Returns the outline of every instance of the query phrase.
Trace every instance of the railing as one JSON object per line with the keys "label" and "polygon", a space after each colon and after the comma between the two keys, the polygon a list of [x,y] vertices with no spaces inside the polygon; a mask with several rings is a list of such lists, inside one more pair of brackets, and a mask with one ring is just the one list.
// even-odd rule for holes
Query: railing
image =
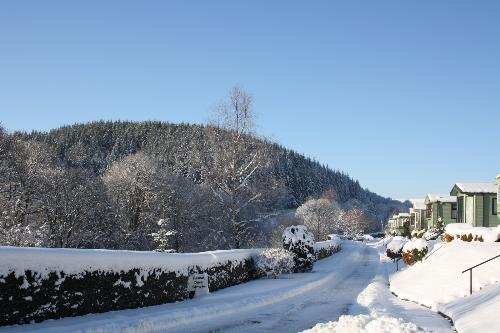
{"label": "railing", "polygon": [[472,270],[477,267],[486,263],[490,261],[500,257],[500,255],[498,255],[496,256],[491,258],[487,260],[469,268],[463,271],[462,270],[462,274],[468,271],[470,272],[470,294],[472,294]]}

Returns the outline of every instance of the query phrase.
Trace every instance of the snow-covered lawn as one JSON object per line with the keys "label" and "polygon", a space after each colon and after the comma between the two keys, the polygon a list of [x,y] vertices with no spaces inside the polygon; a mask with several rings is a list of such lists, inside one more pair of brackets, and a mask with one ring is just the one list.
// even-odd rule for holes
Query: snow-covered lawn
{"label": "snow-covered lawn", "polygon": [[500,258],[473,269],[473,295],[469,296],[469,272],[461,273],[466,269],[482,262],[500,253],[500,243],[472,242],[464,242],[460,240],[455,240],[440,247],[425,260],[394,275],[391,280],[391,290],[400,297],[419,303],[441,312],[452,318],[459,333],[470,332],[500,332],[500,275]]}
{"label": "snow-covered lawn", "polygon": [[[391,290],[400,297],[408,299],[438,310],[439,304],[444,304],[469,295],[469,272],[462,274],[462,271],[500,253],[500,243],[466,242],[456,240],[442,246],[425,260],[395,275],[391,280]],[[486,264],[473,269],[473,291],[477,291],[486,286],[500,281],[500,258]]]}
{"label": "snow-covered lawn", "polygon": [[139,309],[118,311],[57,320],[50,320],[43,323],[19,326],[1,327],[0,332],[205,332],[209,331],[226,332],[298,332],[312,327],[321,322],[328,322],[315,327],[316,332],[320,328],[335,332],[451,332],[449,322],[438,314],[414,303],[402,301],[391,294],[388,288],[388,273],[394,267],[392,263],[380,262],[385,249],[382,242],[367,245],[361,242],[343,241],[341,252],[315,263],[313,272],[287,275],[279,279],[263,279],[224,289],[199,298],[182,302],[167,304]]}

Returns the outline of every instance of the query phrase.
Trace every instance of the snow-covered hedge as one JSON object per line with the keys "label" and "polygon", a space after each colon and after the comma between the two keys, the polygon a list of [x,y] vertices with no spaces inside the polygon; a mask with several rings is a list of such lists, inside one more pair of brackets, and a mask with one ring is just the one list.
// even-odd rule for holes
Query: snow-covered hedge
{"label": "snow-covered hedge", "polygon": [[408,265],[412,265],[418,261],[422,261],[425,256],[428,252],[428,244],[424,239],[420,238],[415,238],[406,243],[403,247],[402,252],[403,261]]}
{"label": "snow-covered hedge", "polygon": [[481,227],[474,227],[470,224],[462,223],[455,223],[446,225],[444,239],[449,242],[455,239],[460,239],[467,242],[475,241],[486,242],[497,242],[500,238],[500,226],[495,228]]}
{"label": "snow-covered hedge", "polygon": [[283,246],[285,249],[294,253],[295,267],[294,272],[303,272],[312,270],[315,258],[314,249],[314,236],[308,231],[306,226],[302,225],[295,226],[291,226],[285,229],[283,233]]}
{"label": "snow-covered hedge", "polygon": [[314,247],[315,259],[319,260],[332,255],[335,253],[340,251],[341,247],[341,240],[338,236],[334,235],[329,235],[330,240],[315,243],[313,249]]}
{"label": "snow-covered hedge", "polygon": [[259,277],[252,259],[262,250],[240,250],[218,251],[190,254],[175,254],[152,252],[97,250],[28,248],[0,247],[0,325],[28,323],[34,321],[130,308],[134,308],[183,300],[190,296],[188,289],[188,276],[193,273],[207,272],[209,276],[209,287],[211,291],[234,285]]}
{"label": "snow-covered hedge", "polygon": [[259,272],[263,275],[276,278],[279,275],[292,272],[295,264],[294,260],[294,256],[291,252],[284,249],[274,248],[263,250],[257,257],[255,261],[256,267]]}

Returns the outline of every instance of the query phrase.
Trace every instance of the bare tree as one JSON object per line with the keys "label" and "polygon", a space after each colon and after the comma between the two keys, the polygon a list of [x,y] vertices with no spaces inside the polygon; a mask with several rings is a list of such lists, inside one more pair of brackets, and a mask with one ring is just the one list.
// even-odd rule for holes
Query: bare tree
{"label": "bare tree", "polygon": [[262,195],[261,191],[252,186],[258,172],[267,162],[265,151],[265,146],[262,141],[255,138],[255,115],[252,105],[253,101],[252,97],[238,87],[234,87],[230,93],[229,100],[219,105],[215,112],[215,117],[208,128],[209,147],[214,150],[209,155],[205,170],[205,177],[222,200],[228,201],[229,212],[231,223],[231,231],[234,247],[240,248],[246,231],[249,226],[240,218],[240,213],[246,206],[259,199]]}
{"label": "bare tree", "polygon": [[347,211],[344,216],[344,234],[354,237],[358,236],[364,233],[368,227],[370,222],[368,218],[363,210],[355,207]]}

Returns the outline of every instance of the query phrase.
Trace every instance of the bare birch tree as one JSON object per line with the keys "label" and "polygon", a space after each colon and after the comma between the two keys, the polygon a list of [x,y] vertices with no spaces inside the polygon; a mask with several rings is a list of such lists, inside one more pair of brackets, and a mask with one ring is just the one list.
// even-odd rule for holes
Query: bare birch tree
{"label": "bare birch tree", "polygon": [[247,206],[261,197],[262,193],[252,185],[258,172],[266,165],[267,161],[265,150],[265,146],[262,141],[255,138],[255,114],[253,108],[253,97],[235,86],[230,93],[228,101],[222,103],[215,109],[215,116],[208,128],[209,147],[214,150],[209,154],[209,162],[205,171],[205,176],[214,189],[218,193],[221,200],[228,201],[229,213],[231,224],[231,231],[234,247],[239,248],[242,244],[246,231],[250,226],[240,219],[240,212]]}

